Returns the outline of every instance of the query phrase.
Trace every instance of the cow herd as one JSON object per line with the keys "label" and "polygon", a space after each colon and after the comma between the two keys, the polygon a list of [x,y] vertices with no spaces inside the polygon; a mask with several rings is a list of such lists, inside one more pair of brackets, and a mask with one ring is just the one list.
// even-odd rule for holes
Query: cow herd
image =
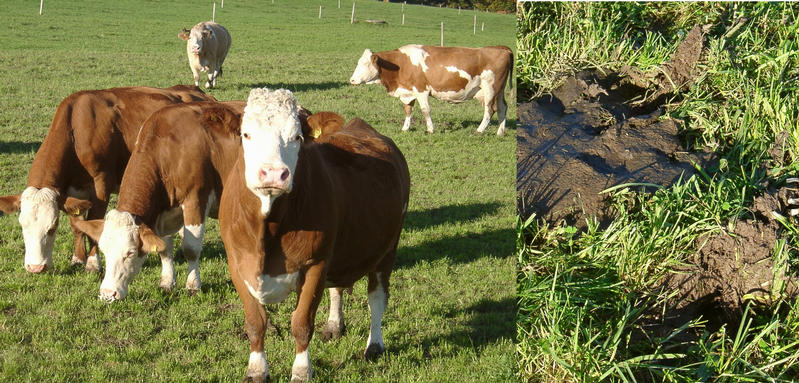
{"label": "cow herd", "polygon": [[[0,209],[7,214],[18,212],[25,248],[24,267],[31,274],[53,269],[53,248],[60,210],[68,214],[75,243],[72,264],[84,264],[87,271],[100,271],[98,250],[106,260],[99,298],[111,302],[125,297],[147,254],[158,253],[162,264],[160,287],[168,291],[174,287],[173,236],[180,233],[189,273],[184,287],[194,292],[201,288],[199,261],[207,216],[218,218],[231,278],[245,309],[245,329],[250,342],[250,355],[245,380],[262,381],[270,377],[263,344],[268,315],[263,305],[281,302],[294,290],[299,296],[290,322],[297,350],[292,370],[292,381],[308,381],[312,376],[308,346],[323,289],[330,288],[331,309],[322,339],[341,337],[341,291],[366,276],[371,325],[364,355],[371,360],[385,351],[381,324],[388,297],[389,281],[409,200],[410,176],[405,159],[395,143],[358,118],[348,122],[333,112],[310,113],[289,90],[252,89],[247,100],[221,102],[199,89],[199,71],[207,72],[206,88],[214,88],[232,40],[225,27],[206,21],[178,34],[185,41],[195,85],[164,88],[130,87],[83,91],[68,96],[58,106],[49,130],[34,159],[25,188],[20,194],[0,197]],[[512,53],[508,47],[450,48],[407,45],[396,50],[376,53],[365,50],[350,80],[352,84],[379,83],[405,104],[406,117],[402,130],[409,130],[412,105],[418,101],[430,133],[434,128],[429,113],[429,96],[452,102],[480,99],[486,111],[477,131],[483,133],[494,112],[498,113],[500,135],[504,133],[506,109],[504,89],[512,68]],[[105,213],[112,192],[118,192],[117,207]]]}

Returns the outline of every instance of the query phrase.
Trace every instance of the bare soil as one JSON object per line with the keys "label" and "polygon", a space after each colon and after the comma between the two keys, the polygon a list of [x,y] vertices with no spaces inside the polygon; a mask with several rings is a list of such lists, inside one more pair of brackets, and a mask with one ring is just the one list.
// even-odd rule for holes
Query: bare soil
{"label": "bare soil", "polygon": [[646,73],[631,67],[623,67],[617,72],[605,74],[597,70],[585,71],[564,80],[563,84],[549,95],[519,106],[517,110],[522,127],[517,130],[517,204],[520,215],[527,216],[533,213],[554,224],[564,220],[567,224],[583,226],[585,216],[596,216],[600,222],[608,223],[613,217],[602,190],[621,184],[641,183],[669,186],[681,178],[686,179],[695,173],[695,165],[704,168],[715,166],[715,156],[710,152],[688,152],[681,143],[678,122],[663,117],[664,106],[677,91],[686,91],[696,76],[696,64],[702,54],[704,37],[699,27],[694,27],[667,63],[660,66],[662,70]]}

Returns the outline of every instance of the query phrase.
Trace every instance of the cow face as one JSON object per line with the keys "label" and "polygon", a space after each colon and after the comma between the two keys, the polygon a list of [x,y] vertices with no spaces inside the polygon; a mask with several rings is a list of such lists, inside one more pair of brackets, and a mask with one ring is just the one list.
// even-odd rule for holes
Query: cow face
{"label": "cow face", "polygon": [[190,52],[194,54],[198,55],[202,52],[203,44],[203,40],[208,38],[212,35],[212,31],[210,29],[194,27],[187,34],[184,29],[184,32],[178,36],[187,41],[187,47]]}
{"label": "cow face", "polygon": [[100,288],[100,298],[107,301],[114,301],[123,298],[127,295],[129,284],[141,268],[148,252],[164,252],[166,244],[145,225],[136,225],[133,217],[130,213],[118,211],[114,209],[107,213],[105,221],[99,220],[76,223],[77,227],[85,233],[98,241],[98,245],[106,260],[105,275]]}
{"label": "cow face", "polygon": [[53,263],[52,255],[56,231],[58,227],[59,210],[58,205],[58,193],[52,189],[46,188],[39,189],[34,187],[27,187],[20,196],[19,203],[19,222],[22,228],[25,247],[25,256],[24,260],[26,270],[33,273],[38,273],[52,267]]}
{"label": "cow face", "polygon": [[373,54],[373,52],[369,49],[365,49],[365,50],[358,62],[357,66],[350,79],[350,83],[354,85],[365,83],[374,83],[379,82],[379,69],[377,64],[378,56]]}
{"label": "cow face", "polygon": [[263,89],[252,89],[242,117],[241,133],[244,158],[246,186],[261,200],[261,212],[263,216],[267,215],[274,200],[281,195],[292,191],[293,177],[298,159],[301,143],[303,139],[298,112],[300,107],[296,99],[290,91],[283,89],[272,91],[264,87]]}

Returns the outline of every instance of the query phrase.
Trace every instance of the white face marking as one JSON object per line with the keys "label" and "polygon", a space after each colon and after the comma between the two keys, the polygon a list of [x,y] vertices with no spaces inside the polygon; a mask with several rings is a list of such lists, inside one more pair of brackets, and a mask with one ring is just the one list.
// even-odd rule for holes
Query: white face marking
{"label": "white face marking", "polygon": [[299,105],[296,99],[290,91],[283,89],[272,91],[264,88],[251,91],[242,119],[241,131],[245,168],[245,181],[247,186],[261,201],[261,214],[265,217],[269,213],[273,200],[283,194],[291,191],[302,139],[302,134],[298,115]]}
{"label": "white face marking", "polygon": [[311,379],[313,374],[310,365],[310,360],[308,351],[307,349],[304,351],[296,354],[294,362],[292,368],[292,381],[297,380],[302,381],[306,381]]}
{"label": "white face marking", "polygon": [[53,264],[52,255],[59,215],[58,202],[58,193],[52,189],[46,188],[39,189],[32,187],[27,187],[20,196],[20,210],[18,220],[22,228],[22,232],[25,245],[25,266],[47,265],[48,269]]}
{"label": "white face marking", "polygon": [[[140,243],[138,226],[134,222],[133,215],[113,209],[106,214],[103,230],[98,243],[98,247],[102,251],[106,261],[105,275],[101,285],[101,293],[100,298],[112,301],[116,299],[123,299],[127,294],[129,284],[140,269],[147,254],[139,252]],[[116,296],[109,293],[116,292]]]}
{"label": "white face marking", "polygon": [[251,295],[257,299],[262,305],[278,303],[286,299],[290,291],[295,291],[299,272],[278,275],[274,277],[267,275],[261,275],[257,277],[253,287],[246,278],[244,281]]}
{"label": "white face marking", "polygon": [[266,360],[264,352],[250,352],[249,359],[247,371],[247,376],[264,376],[268,375],[269,368]]}
{"label": "white face marking", "polygon": [[354,85],[365,83],[380,83],[379,74],[379,69],[372,61],[373,52],[369,49],[365,49],[363,54],[359,59],[355,69],[350,79],[350,83]]}
{"label": "white face marking", "polygon": [[193,54],[198,54],[202,51],[203,43],[202,32],[202,28],[194,27],[190,32],[189,40],[187,42],[187,51]]}
{"label": "white face marking", "polygon": [[368,304],[370,311],[371,318],[370,325],[370,331],[367,343],[367,347],[372,344],[378,344],[383,348],[385,348],[382,335],[382,319],[386,306],[387,300],[387,296],[383,288],[381,281],[382,273],[377,273],[376,277],[377,281],[377,288],[368,294]]}
{"label": "white face marking", "polygon": [[428,52],[425,51],[421,45],[415,44],[411,44],[399,48],[398,50],[409,58],[412,64],[416,66],[420,66],[423,72],[427,72],[428,68],[425,61],[429,56]]}

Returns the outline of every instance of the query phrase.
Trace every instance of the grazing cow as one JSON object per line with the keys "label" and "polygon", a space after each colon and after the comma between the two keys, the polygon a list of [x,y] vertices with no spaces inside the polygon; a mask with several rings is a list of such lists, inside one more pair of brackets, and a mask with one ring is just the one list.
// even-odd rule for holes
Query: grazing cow
{"label": "grazing cow", "polygon": [[[264,352],[264,328],[268,318],[263,305],[282,302],[292,290],[298,292],[297,306],[291,318],[291,327],[295,340],[296,354],[292,369],[292,381],[306,381],[312,377],[308,347],[313,332],[315,315],[324,287],[348,287],[364,276],[368,276],[368,303],[371,314],[371,325],[365,356],[371,359],[385,351],[381,328],[382,316],[387,304],[388,288],[403,220],[407,209],[410,183],[408,169],[404,157],[392,141],[378,133],[361,119],[355,119],[341,127],[342,119],[333,113],[315,114],[308,118],[308,126],[303,130],[299,121],[297,99],[287,90],[254,89],[250,94],[242,120],[241,132],[242,142],[237,161],[225,184],[220,204],[219,220],[232,280],[244,306],[246,331],[250,342],[250,354],[245,379],[260,382],[270,376]],[[330,320],[323,336],[340,329],[340,289],[332,289]]]}
{"label": "grazing cow", "polygon": [[217,77],[222,75],[222,66],[231,44],[231,37],[227,30],[221,25],[211,21],[197,23],[191,30],[184,29],[177,36],[187,42],[187,53],[190,67],[192,71],[195,85],[199,87],[199,75],[200,71],[206,71],[208,79],[204,86],[208,89],[215,87]]}
{"label": "grazing cow", "polygon": [[[199,102],[174,105],[157,110],[144,122],[121,183],[117,207],[107,213],[106,219],[78,222],[76,226],[97,241],[106,261],[106,272],[100,290],[100,298],[109,301],[125,298],[129,285],[140,269],[148,252],[155,250],[160,252],[162,266],[160,287],[170,291],[176,282],[172,254],[172,236],[182,228],[182,245],[189,271],[185,288],[194,292],[201,288],[198,259],[201,252],[206,216],[216,217],[224,180],[235,162],[240,144],[239,127],[245,101],[228,102]],[[161,237],[166,246],[151,240],[153,236]]]}
{"label": "grazing cow", "polygon": [[214,99],[195,86],[174,86],[170,88],[129,87],[77,92],[64,99],[57,109],[52,124],[33,161],[25,190],[19,195],[0,197],[0,210],[8,214],[19,211],[25,247],[25,267],[29,272],[39,273],[53,266],[52,254],[59,208],[69,214],[75,239],[75,251],[72,258],[73,264],[86,263],[86,271],[99,271],[96,247],[92,242],[88,260],[83,235],[74,225],[83,218],[85,211],[87,219],[102,218],[106,210],[110,195],[117,190],[141,125],[152,112],[170,104]]}
{"label": "grazing cow", "polygon": [[405,119],[402,130],[407,132],[411,123],[411,112],[414,104],[417,100],[427,124],[427,133],[432,133],[434,128],[430,113],[429,96],[453,103],[461,103],[476,97],[484,107],[484,116],[476,132],[482,135],[496,110],[499,123],[497,135],[503,135],[505,130],[507,106],[504,95],[504,89],[513,67],[513,54],[509,47],[501,46],[474,48],[426,46],[418,45],[407,45],[394,50],[374,53],[369,48],[364,51],[350,80],[352,85],[379,83],[384,85],[389,95],[399,98],[405,105]]}

